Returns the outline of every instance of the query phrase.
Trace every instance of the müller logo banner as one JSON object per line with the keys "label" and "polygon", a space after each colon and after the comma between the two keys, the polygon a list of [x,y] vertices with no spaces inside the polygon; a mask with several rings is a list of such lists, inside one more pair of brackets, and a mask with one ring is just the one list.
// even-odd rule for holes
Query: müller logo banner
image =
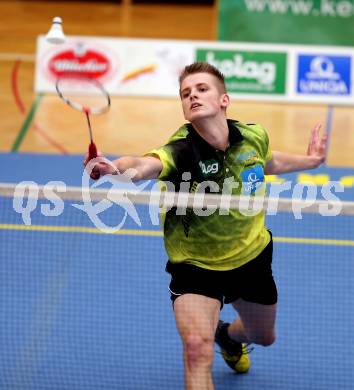
{"label": "m\u00fcller logo banner", "polygon": [[37,43],[35,89],[36,93],[55,93],[55,83],[57,78],[68,73],[91,77],[101,82],[111,95],[130,96],[173,97],[178,98],[179,94],[178,78],[184,67],[195,61],[206,61],[217,67],[225,76],[228,93],[237,100],[248,100],[349,105],[354,105],[354,94],[352,85],[354,78],[354,48],[315,46],[268,44],[255,44],[236,42],[224,42],[116,38],[107,38],[80,36],[69,36],[63,45],[54,45],[47,43],[44,36],[39,36]]}
{"label": "m\u00fcller logo banner", "polygon": [[49,60],[48,67],[49,72],[56,77],[64,75],[67,73],[79,73],[83,76],[90,77],[98,79],[109,73],[111,69],[111,62],[104,53],[90,49],[82,51],[84,53],[79,53],[72,49],[70,49],[56,54]]}
{"label": "m\u00fcller logo banner", "polygon": [[194,48],[190,42],[180,41],[125,39],[86,37],[74,37],[68,36],[65,44],[59,45],[52,45],[47,42],[44,36],[40,36],[37,43],[36,76],[35,88],[36,92],[46,92],[55,93],[55,83],[57,78],[66,74],[76,74],[93,78],[101,82],[111,95],[144,96],[178,96],[178,77],[183,68],[188,64],[194,61]]}
{"label": "m\u00fcller logo banner", "polygon": [[113,80],[119,72],[120,65],[119,60],[116,56],[112,55],[109,45],[103,43],[93,44],[86,40],[68,40],[68,43],[61,45],[51,45],[45,42],[40,38],[38,44],[36,74],[36,90],[48,92],[52,92],[54,84],[58,77],[68,74],[75,74],[96,79],[104,83],[108,83]]}

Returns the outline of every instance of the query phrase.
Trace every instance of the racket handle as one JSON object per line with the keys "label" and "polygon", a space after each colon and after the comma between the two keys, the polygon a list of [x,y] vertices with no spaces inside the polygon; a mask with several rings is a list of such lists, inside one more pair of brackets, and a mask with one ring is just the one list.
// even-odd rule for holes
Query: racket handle
{"label": "racket handle", "polygon": [[[89,145],[88,154],[89,160],[96,158],[98,154],[97,149],[97,148],[94,142],[91,142]],[[100,174],[98,170],[94,167],[90,174],[90,177],[94,180],[98,180],[100,176]]]}
{"label": "racket handle", "polygon": [[89,145],[88,153],[89,157],[89,160],[96,158],[98,154],[97,152],[97,148],[94,142],[91,142]]}

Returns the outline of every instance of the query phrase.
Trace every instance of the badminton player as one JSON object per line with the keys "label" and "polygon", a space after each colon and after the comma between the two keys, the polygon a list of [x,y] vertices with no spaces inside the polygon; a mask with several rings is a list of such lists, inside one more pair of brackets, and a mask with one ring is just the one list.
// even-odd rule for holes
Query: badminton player
{"label": "badminton player", "polygon": [[[252,343],[264,346],[274,344],[277,295],[277,290],[272,274],[272,236],[265,226],[263,212],[253,216],[245,216],[238,212],[231,211],[225,216],[216,212],[208,216],[199,216],[195,214],[179,215],[173,209],[167,212],[164,223],[164,237],[168,260],[166,270],[171,274],[170,291],[177,327],[182,340],[185,377],[185,388],[189,390],[213,390],[211,370],[214,351],[214,340],[219,345],[223,358],[230,368],[239,373],[247,372],[251,366],[247,346]],[[131,167],[136,170],[135,180],[155,178],[172,181],[177,187],[182,181],[182,174],[188,171],[192,187],[207,180],[218,183],[220,189],[227,178],[233,177],[239,185],[234,187],[233,194],[253,193],[266,174],[275,174],[315,168],[325,161],[326,135],[320,136],[318,125],[312,130],[307,154],[299,155],[271,151],[266,131],[260,125],[243,123],[227,119],[226,112],[230,99],[226,91],[223,75],[215,68],[207,63],[197,62],[186,67],[180,77],[180,95],[184,116],[188,123],[179,128],[166,145],[151,151],[143,157],[123,157],[112,161],[120,173]],[[223,304],[231,304],[239,315],[231,324],[220,321],[219,314]],[[114,171],[108,164],[99,163],[94,167],[100,176]]]}

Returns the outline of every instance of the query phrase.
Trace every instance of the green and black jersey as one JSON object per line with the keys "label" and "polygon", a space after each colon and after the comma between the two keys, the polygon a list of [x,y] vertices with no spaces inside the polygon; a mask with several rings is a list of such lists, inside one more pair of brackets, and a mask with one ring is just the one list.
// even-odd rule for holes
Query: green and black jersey
{"label": "green and black jersey", "polygon": [[[157,157],[161,160],[163,168],[159,176],[159,180],[172,182],[176,191],[194,191],[200,188],[209,188],[209,192],[230,193],[234,195],[258,193],[260,187],[265,191],[264,180],[264,170],[266,162],[271,159],[271,153],[267,133],[260,125],[250,124],[246,125],[236,121],[228,120],[229,134],[229,145],[225,152],[216,150],[196,132],[191,124],[185,124],[172,136],[167,144],[148,153],[148,155]],[[214,270],[230,270],[238,267],[257,257],[270,241],[270,236],[264,224],[264,212],[251,216],[244,215],[236,210],[230,210],[221,214],[219,209],[207,216],[197,215],[194,211],[189,209],[182,215],[174,208],[166,213],[163,219],[164,239],[167,253],[172,263],[190,263],[202,268]]]}

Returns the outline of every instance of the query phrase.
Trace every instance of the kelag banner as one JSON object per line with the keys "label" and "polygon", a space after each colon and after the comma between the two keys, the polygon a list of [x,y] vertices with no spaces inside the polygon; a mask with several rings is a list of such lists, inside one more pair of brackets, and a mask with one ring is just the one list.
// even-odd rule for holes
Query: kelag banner
{"label": "kelag banner", "polygon": [[223,41],[285,43],[304,44],[354,46],[354,36],[353,32],[354,20],[354,0],[219,0],[218,39]]}
{"label": "kelag banner", "polygon": [[275,95],[284,94],[286,86],[286,77],[287,53],[285,52],[235,50],[216,50],[212,48],[204,49],[197,48],[196,53],[196,57],[197,61],[205,61],[215,66],[224,74],[226,86],[229,93],[243,93]]}

